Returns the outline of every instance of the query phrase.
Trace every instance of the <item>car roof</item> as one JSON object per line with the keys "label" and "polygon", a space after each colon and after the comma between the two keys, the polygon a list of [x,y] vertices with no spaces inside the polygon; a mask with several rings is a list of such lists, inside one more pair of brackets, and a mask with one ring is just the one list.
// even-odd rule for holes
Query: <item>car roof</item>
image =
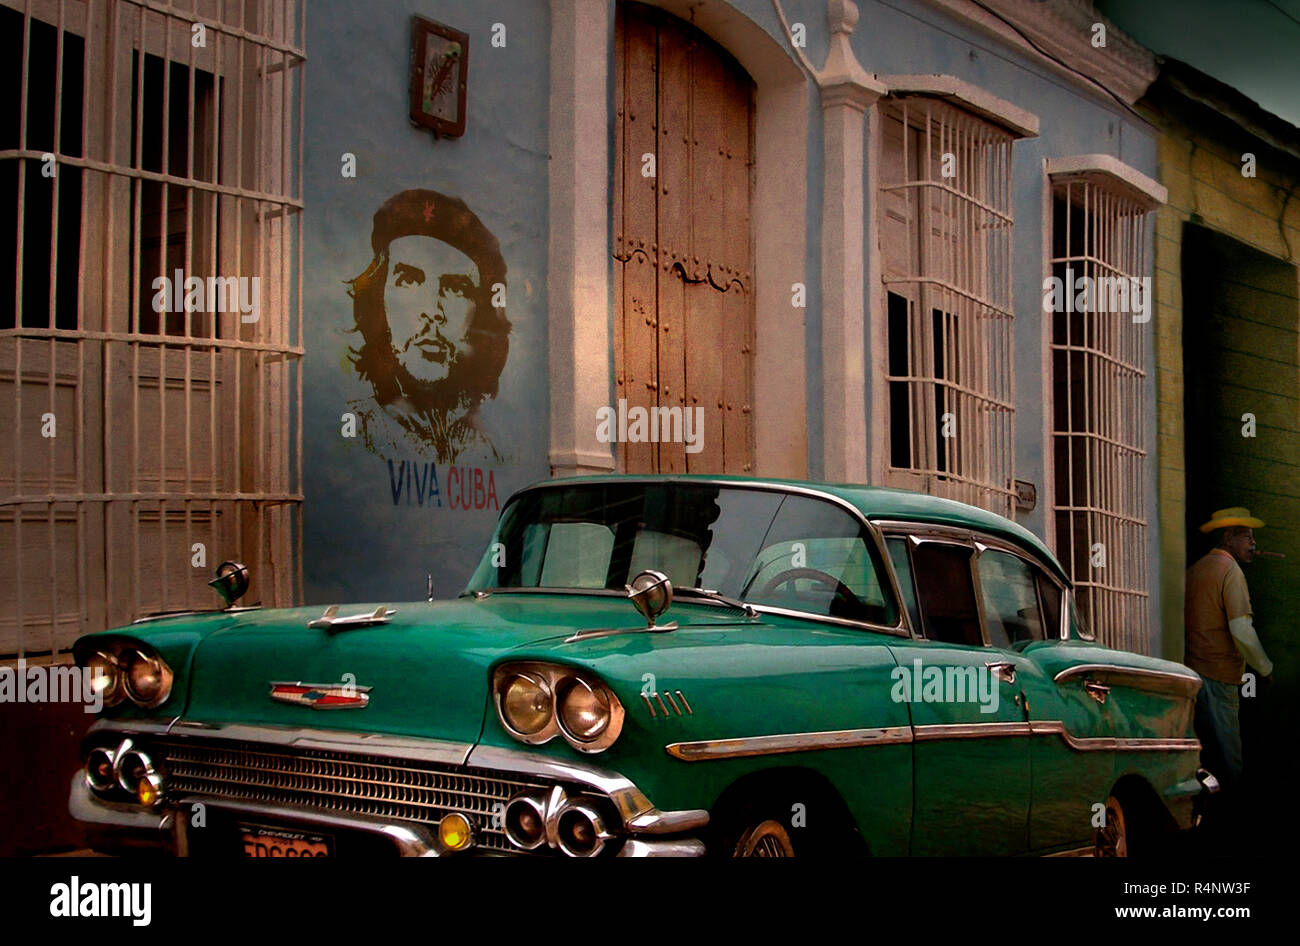
{"label": "car roof", "polygon": [[531,485],[515,495],[535,488],[598,483],[708,483],[746,487],[790,488],[794,490],[814,491],[843,501],[871,520],[900,520],[978,530],[998,537],[1031,551],[1068,584],[1069,579],[1053,554],[1036,535],[1008,518],[962,502],[906,490],[857,484],[831,483],[803,480],[728,475],[688,474],[596,474],[541,481]]}

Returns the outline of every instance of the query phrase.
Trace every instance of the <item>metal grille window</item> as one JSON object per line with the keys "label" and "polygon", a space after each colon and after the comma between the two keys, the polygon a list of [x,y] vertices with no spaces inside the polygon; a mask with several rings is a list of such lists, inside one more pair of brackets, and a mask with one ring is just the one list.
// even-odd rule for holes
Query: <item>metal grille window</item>
{"label": "metal grille window", "polygon": [[293,0],[0,0],[0,431],[0,655],[58,652],[80,634],[162,611],[212,607],[218,602],[206,583],[221,558],[241,558],[253,569],[251,600],[288,605],[300,592],[301,430],[301,277],[303,5]]}
{"label": "metal grille window", "polygon": [[946,103],[918,95],[888,101],[882,109],[881,198],[881,244],[884,308],[887,317],[889,484],[959,499],[1006,515],[1013,515],[1013,403],[1011,277],[1011,134]]}
{"label": "metal grille window", "polygon": [[1063,287],[1059,305],[1053,306],[1051,335],[1056,546],[1059,558],[1075,582],[1080,609],[1102,644],[1143,653],[1148,649],[1148,576],[1143,483],[1147,439],[1143,393],[1145,381],[1144,329],[1133,322],[1132,301],[1120,306],[1108,286],[1130,287],[1132,279],[1147,272],[1146,245],[1147,207],[1083,175],[1053,178],[1052,271]]}

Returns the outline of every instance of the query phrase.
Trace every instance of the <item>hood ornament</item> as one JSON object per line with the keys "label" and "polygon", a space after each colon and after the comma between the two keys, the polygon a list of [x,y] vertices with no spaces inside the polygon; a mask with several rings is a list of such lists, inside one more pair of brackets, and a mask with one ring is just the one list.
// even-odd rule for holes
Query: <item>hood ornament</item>
{"label": "hood ornament", "polygon": [[656,633],[677,630],[679,626],[676,621],[658,625],[657,620],[668,608],[673,598],[672,583],[666,574],[655,570],[648,569],[639,573],[626,588],[629,599],[646,620],[646,626],[634,628],[609,628],[578,631],[566,639],[565,643],[616,635],[645,632]]}
{"label": "hood ornament", "polygon": [[[656,619],[667,610],[673,600],[673,586],[667,575],[659,571],[648,569],[639,573],[627,587],[628,597],[646,619],[648,632],[669,629],[669,626],[660,627],[656,625]],[[674,622],[671,627],[677,627]]]}
{"label": "hood ornament", "polygon": [[327,608],[322,616],[308,623],[308,628],[321,628],[327,630],[341,630],[389,623],[390,617],[398,612],[384,605],[380,605],[371,612],[343,617],[338,617],[339,605],[332,605]]}
{"label": "hood ornament", "polygon": [[249,585],[249,569],[244,564],[232,561],[224,561],[216,569],[215,576],[209,583],[225,602],[228,608],[233,608],[236,601],[247,592]]}

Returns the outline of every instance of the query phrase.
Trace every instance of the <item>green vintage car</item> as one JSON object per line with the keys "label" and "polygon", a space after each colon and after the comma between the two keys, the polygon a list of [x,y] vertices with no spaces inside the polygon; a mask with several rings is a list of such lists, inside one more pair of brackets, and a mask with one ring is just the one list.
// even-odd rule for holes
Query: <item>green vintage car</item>
{"label": "green vintage car", "polygon": [[[1191,824],[1196,800],[1215,785],[1199,765],[1191,715],[1200,679],[1183,665],[1099,646],[1083,626],[1062,568],[1037,537],[1005,518],[956,502],[898,490],[733,477],[610,477],[556,479],[513,495],[467,588],[456,600],[267,610],[239,608],[151,620],[78,640],[76,654],[103,690],[106,708],[85,739],[85,766],[72,779],[70,809],[104,850],[143,845],[190,855],[315,856],[521,854],[548,856],[775,856],[840,853],[891,855],[1055,853],[1095,848],[1104,855],[1151,851]],[[228,564],[214,583],[232,601],[247,579]]]}

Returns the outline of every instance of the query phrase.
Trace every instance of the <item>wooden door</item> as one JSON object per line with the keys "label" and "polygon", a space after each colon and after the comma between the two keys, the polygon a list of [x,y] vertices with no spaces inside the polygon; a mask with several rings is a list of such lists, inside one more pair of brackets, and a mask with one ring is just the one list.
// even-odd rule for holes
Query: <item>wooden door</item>
{"label": "wooden door", "polygon": [[[753,159],[753,82],[734,59],[695,27],[640,3],[619,3],[616,30],[617,128],[614,213],[616,397],[628,407],[659,412],[661,429],[677,410],[681,420],[656,442],[624,442],[619,445],[620,469],[632,473],[744,473],[753,471],[752,367],[754,339],[751,201]],[[684,432],[689,410],[694,443],[670,435]]]}

